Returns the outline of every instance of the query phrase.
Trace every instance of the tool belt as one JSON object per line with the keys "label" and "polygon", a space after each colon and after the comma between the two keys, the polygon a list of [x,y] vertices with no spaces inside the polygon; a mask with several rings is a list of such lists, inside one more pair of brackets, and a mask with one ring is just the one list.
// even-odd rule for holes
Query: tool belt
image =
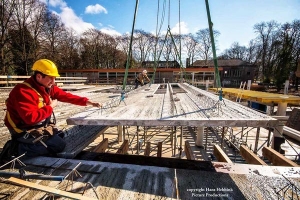
{"label": "tool belt", "polygon": [[52,136],[58,132],[58,129],[53,125],[49,125],[46,127],[35,128],[27,131],[30,135],[34,137],[47,136]]}
{"label": "tool belt", "polygon": [[42,142],[42,144],[47,141],[50,137],[58,133],[59,131],[55,126],[54,124],[51,124],[46,127],[42,127],[36,128],[31,129],[24,132],[21,137],[19,137],[16,139],[20,142],[29,144],[33,144],[37,142]]}

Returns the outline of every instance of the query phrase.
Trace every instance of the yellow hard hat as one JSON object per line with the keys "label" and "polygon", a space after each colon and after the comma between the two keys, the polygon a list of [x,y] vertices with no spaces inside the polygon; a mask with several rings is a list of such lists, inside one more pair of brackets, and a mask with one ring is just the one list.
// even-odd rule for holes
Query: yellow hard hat
{"label": "yellow hard hat", "polygon": [[58,71],[56,66],[51,60],[45,59],[39,59],[41,60],[37,60],[33,65],[32,70],[34,71],[38,71],[48,76],[57,77],[59,77]]}

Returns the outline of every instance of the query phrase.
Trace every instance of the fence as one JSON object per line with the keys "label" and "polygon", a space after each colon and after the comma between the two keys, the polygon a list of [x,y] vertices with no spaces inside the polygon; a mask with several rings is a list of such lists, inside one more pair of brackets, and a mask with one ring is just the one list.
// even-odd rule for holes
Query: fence
{"label": "fence", "polygon": [[[8,76],[10,75],[5,76],[1,75],[3,76],[0,76],[0,86],[11,86],[16,84],[21,83],[25,80],[31,77],[29,76]],[[59,85],[68,84],[84,84],[89,82],[89,81],[87,77],[56,77],[56,78],[55,82]]]}

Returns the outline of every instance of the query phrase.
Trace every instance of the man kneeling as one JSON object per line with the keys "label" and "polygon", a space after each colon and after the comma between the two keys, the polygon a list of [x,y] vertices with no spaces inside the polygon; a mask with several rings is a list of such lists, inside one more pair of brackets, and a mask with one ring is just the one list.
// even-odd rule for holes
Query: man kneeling
{"label": "man kneeling", "polygon": [[34,74],[28,79],[14,87],[10,93],[8,98],[6,101],[7,110],[5,118],[5,124],[10,131],[12,140],[7,143],[10,144],[18,144],[16,153],[19,155],[26,153],[25,155],[29,157],[43,155],[54,155],[64,150],[66,143],[63,138],[63,133],[54,127],[55,121],[51,120],[51,115],[55,116],[53,111],[59,101],[73,104],[83,106],[91,105],[97,107],[101,107],[100,103],[91,102],[88,98],[75,95],[64,91],[55,85],[55,78],[59,76],[56,65],[51,61],[47,59],[40,59],[35,62],[32,68]]}

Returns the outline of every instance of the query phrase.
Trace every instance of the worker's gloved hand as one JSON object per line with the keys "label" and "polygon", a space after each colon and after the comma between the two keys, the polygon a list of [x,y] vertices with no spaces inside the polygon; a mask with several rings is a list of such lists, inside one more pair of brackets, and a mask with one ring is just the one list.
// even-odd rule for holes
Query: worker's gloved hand
{"label": "worker's gloved hand", "polygon": [[93,101],[88,100],[86,104],[88,105],[92,105],[93,107],[97,107],[101,108],[102,106],[102,104],[97,102],[91,102]]}
{"label": "worker's gloved hand", "polygon": [[45,128],[44,127],[43,134],[49,136],[53,136],[54,135],[54,131],[52,126],[49,126]]}

